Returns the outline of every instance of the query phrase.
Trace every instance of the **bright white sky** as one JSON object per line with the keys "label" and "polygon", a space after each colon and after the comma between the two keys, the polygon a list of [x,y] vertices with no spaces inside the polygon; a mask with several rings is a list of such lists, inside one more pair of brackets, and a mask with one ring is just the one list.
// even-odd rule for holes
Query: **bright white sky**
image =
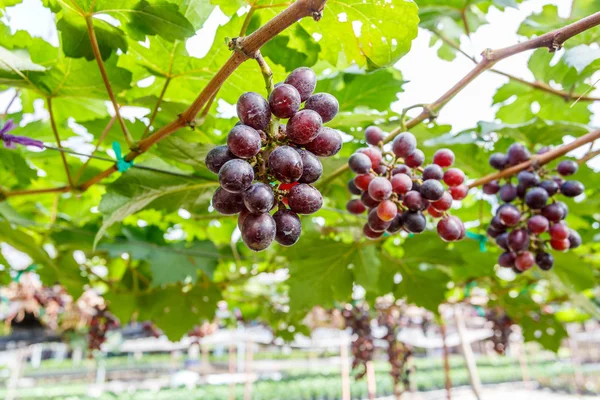
{"label": "bright white sky", "polygon": [[[399,101],[392,105],[393,110],[399,112],[404,108],[413,104],[432,102],[474,67],[472,62],[460,55],[451,63],[439,59],[436,54],[436,49],[429,48],[430,33],[421,30],[418,37],[413,43],[411,52],[395,65],[402,71],[404,79],[410,82],[404,86],[404,92],[399,95]],[[545,4],[555,4],[559,6],[560,15],[569,16],[571,2],[564,0],[531,0],[524,3],[519,10],[512,9],[502,12],[493,9],[488,16],[490,24],[482,27],[472,34],[470,40],[463,40],[463,50],[470,54],[477,55],[487,48],[500,48],[517,43],[520,39],[516,33],[519,25],[529,14],[540,11]],[[496,89],[505,83],[508,79],[492,73],[485,73],[454,98],[441,112],[438,119],[440,123],[453,125],[454,132],[472,127],[480,120],[492,121],[495,111],[491,104]],[[42,7],[41,0],[24,0],[22,4],[9,9],[7,19],[13,32],[17,30],[26,30],[35,36],[42,37],[54,45],[58,45],[58,39],[50,11]],[[207,53],[219,25],[224,23],[228,20],[219,10],[215,10],[197,35],[189,39],[187,47],[191,54],[201,58]],[[529,80],[534,79],[526,66],[529,54],[520,54],[498,64],[497,68],[501,70]],[[4,110],[14,92],[0,93],[0,110]],[[593,126],[600,126],[600,102],[591,106],[595,113],[593,122]],[[127,116],[143,116],[147,111],[137,109],[122,113]],[[21,260],[15,267],[27,265],[28,260]],[[20,105],[17,101],[11,110],[16,111],[20,109]],[[594,91],[594,95],[600,95],[600,88]],[[80,143],[72,143],[82,151]]]}

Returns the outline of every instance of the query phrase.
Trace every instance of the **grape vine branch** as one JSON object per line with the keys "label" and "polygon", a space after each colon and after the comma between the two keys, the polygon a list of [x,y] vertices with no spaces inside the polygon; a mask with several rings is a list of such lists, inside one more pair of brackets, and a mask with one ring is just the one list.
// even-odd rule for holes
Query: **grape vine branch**
{"label": "grape vine branch", "polygon": [[[389,143],[402,132],[418,125],[429,118],[434,118],[437,112],[442,108],[453,98],[486,70],[490,70],[495,64],[502,60],[523,52],[540,48],[548,48],[550,52],[558,51],[566,41],[575,36],[600,24],[600,11],[574,23],[521,43],[496,50],[486,49],[482,54],[482,60],[458,82],[433,103],[421,105],[422,112],[405,123],[402,121],[400,126],[390,132],[383,143]],[[324,186],[348,170],[348,165],[343,165],[321,181],[320,186]],[[548,162],[561,155],[556,152],[549,152],[555,157],[545,162]],[[588,137],[588,141],[580,142],[579,146],[588,143],[594,139]]]}

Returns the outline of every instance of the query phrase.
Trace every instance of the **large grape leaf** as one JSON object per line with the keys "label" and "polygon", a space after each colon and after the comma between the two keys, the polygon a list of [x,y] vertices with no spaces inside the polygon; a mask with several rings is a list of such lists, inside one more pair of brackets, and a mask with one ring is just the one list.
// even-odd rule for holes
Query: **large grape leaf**
{"label": "large grape leaf", "polygon": [[318,34],[318,42],[322,50],[321,57],[336,66],[343,66],[355,63],[359,66],[371,69],[376,69],[392,65],[410,50],[411,42],[417,35],[417,29],[419,21],[417,5],[413,1],[399,0],[391,0],[383,2],[378,0],[366,0],[359,2],[351,0],[330,0],[325,7],[321,21],[316,24],[311,20],[305,20],[301,22],[306,31],[313,35]]}

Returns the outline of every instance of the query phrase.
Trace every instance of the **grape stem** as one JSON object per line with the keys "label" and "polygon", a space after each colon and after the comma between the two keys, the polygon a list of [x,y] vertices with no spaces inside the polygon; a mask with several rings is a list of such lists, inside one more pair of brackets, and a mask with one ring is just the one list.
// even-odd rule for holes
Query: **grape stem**
{"label": "grape stem", "polygon": [[267,92],[267,99],[272,92],[274,87],[273,82],[273,74],[271,69],[259,50],[257,50],[254,57],[259,65],[261,72],[265,81],[265,85]]}
{"label": "grape stem", "polygon": [[514,166],[505,169],[496,173],[491,174],[476,180],[469,185],[469,188],[471,188],[483,185],[492,181],[512,176],[523,170],[527,169],[535,165],[540,166],[544,165],[555,159],[563,156],[569,152],[594,141],[600,138],[600,130],[595,130],[584,135],[572,142],[557,147],[543,154],[534,156],[529,160]]}
{"label": "grape stem", "polygon": [[[414,127],[434,115],[453,98],[474,80],[485,71],[490,69],[497,63],[502,60],[523,52],[540,48],[547,48],[552,52],[560,49],[567,40],[585,31],[600,25],[600,11],[585,18],[559,29],[550,32],[535,38],[511,46],[496,50],[487,49],[482,54],[483,59],[468,73],[458,82],[451,88],[435,101],[423,107],[423,111],[418,115],[405,123],[401,117],[401,126],[391,131],[389,135],[384,139],[384,144],[391,142],[397,136],[401,133]],[[331,181],[342,174],[349,169],[348,165],[344,165],[333,172],[333,174],[323,179],[321,186]]]}
{"label": "grape stem", "polygon": [[[148,137],[138,142],[138,148],[131,151],[126,155],[125,160],[130,161],[149,150],[152,146],[180,129],[193,123],[196,116],[221,86],[239,66],[249,58],[246,54],[253,54],[274,37],[301,19],[307,17],[312,17],[316,22],[320,19],[327,0],[297,0],[275,17],[248,36],[236,39],[236,46],[241,51],[235,51],[228,60],[213,77],[191,105],[175,120],[159,129]],[[96,184],[117,171],[117,166],[113,166],[80,185],[79,189],[83,191]]]}

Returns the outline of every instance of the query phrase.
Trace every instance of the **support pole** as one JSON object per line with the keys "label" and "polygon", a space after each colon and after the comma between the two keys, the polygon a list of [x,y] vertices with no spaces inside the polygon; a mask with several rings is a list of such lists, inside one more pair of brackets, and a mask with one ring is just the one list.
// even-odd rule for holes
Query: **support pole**
{"label": "support pole", "polygon": [[585,387],[586,381],[582,370],[582,366],[581,361],[579,357],[578,345],[575,339],[569,338],[568,342],[571,354],[571,358],[572,362],[574,375],[575,379],[576,393],[581,395]]}
{"label": "support pole", "polygon": [[254,343],[250,339],[247,343],[246,348],[245,373],[245,377],[244,400],[251,400],[252,394],[252,388],[253,382],[252,378],[253,370],[253,365]]}
{"label": "support pole", "polygon": [[451,396],[452,384],[450,374],[449,351],[447,344],[447,335],[446,326],[443,320],[441,313],[440,314],[439,322],[440,326],[440,332],[442,337],[443,351],[444,370],[445,380],[445,385],[447,397],[447,400],[451,400]]}
{"label": "support pole", "polygon": [[351,400],[350,377],[350,371],[349,348],[348,350],[349,345],[345,337],[343,337],[340,347],[341,369],[342,393],[342,400]]}
{"label": "support pole", "polygon": [[368,361],[366,364],[366,373],[367,383],[368,399],[372,400],[376,399],[376,386],[375,371],[373,361]]}
{"label": "support pole", "polygon": [[481,400],[481,381],[477,370],[477,366],[471,346],[466,336],[466,327],[461,307],[459,305],[454,308],[455,323],[456,323],[461,346],[462,353],[467,367],[471,384],[475,397],[479,400]]}

